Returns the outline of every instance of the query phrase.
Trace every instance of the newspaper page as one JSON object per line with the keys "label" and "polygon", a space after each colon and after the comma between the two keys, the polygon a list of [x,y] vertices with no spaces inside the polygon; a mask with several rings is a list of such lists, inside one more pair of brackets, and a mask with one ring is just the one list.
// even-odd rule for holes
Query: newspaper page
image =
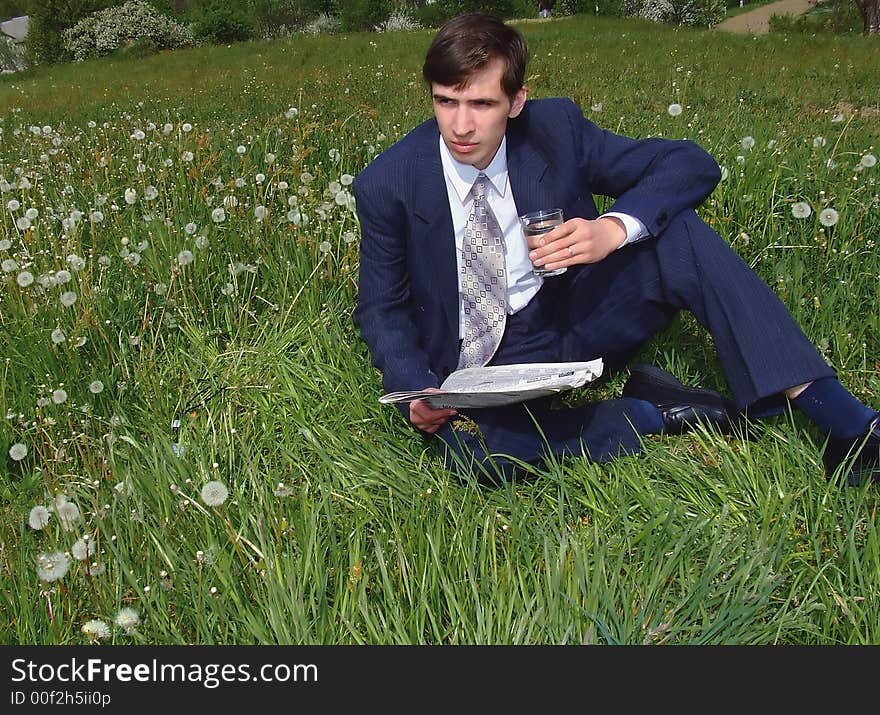
{"label": "newspaper page", "polygon": [[464,369],[452,373],[440,386],[440,392],[418,391],[389,392],[378,399],[385,404],[405,403],[423,398],[433,408],[477,408],[510,404],[547,396],[579,387],[600,377],[603,370],[603,362],[601,358],[585,362],[546,363],[527,363]]}

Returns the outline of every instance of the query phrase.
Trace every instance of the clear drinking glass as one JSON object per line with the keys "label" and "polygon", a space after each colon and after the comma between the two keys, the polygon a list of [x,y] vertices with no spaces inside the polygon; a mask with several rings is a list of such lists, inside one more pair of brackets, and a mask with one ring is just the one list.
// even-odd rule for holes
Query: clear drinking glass
{"label": "clear drinking glass", "polygon": [[[523,231],[526,238],[543,235],[564,222],[562,209],[558,208],[552,209],[544,209],[524,214],[520,218]],[[537,276],[545,277],[559,275],[566,271],[568,267],[562,267],[555,270],[548,270],[543,267],[533,267],[533,273]]]}

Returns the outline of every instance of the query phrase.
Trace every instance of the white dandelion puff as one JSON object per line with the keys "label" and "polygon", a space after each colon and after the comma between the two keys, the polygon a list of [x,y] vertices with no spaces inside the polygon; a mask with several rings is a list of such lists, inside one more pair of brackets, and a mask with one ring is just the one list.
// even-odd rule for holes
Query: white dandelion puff
{"label": "white dandelion puff", "polygon": [[51,332],[50,336],[52,343],[58,345],[66,340],[66,336],[62,329],[56,328]]}
{"label": "white dandelion puff", "polygon": [[236,153],[240,155],[242,155],[246,153],[246,147],[242,145],[240,145],[236,147]]}
{"label": "white dandelion puff", "polygon": [[7,203],[7,209],[13,212],[19,209],[21,205],[19,201],[15,199],[10,199]]}
{"label": "white dandelion puff", "polygon": [[26,445],[22,443],[15,443],[9,448],[8,453],[10,458],[14,461],[20,461],[24,459],[28,452]]}
{"label": "white dandelion puff", "polygon": [[19,264],[15,260],[11,258],[6,258],[0,265],[3,271],[8,273],[16,270],[19,268]]}
{"label": "white dandelion puff", "polygon": [[184,227],[184,231],[186,235],[192,235],[197,231],[197,226],[194,222],[190,222]]}
{"label": "white dandelion puff", "polygon": [[867,168],[871,168],[875,166],[877,162],[877,159],[875,155],[869,153],[862,156],[859,163],[862,167]]}
{"label": "white dandelion puff", "polygon": [[323,254],[329,253],[332,247],[331,243],[328,241],[322,241],[318,247],[320,252]]}
{"label": "white dandelion puff", "polygon": [[61,295],[60,300],[61,304],[66,307],[70,307],[76,302],[77,298],[77,294],[72,291],[66,291]]}
{"label": "white dandelion puff", "polygon": [[88,536],[84,536],[75,542],[71,548],[71,554],[77,561],[84,561],[89,559],[94,554],[96,549],[94,540]]}
{"label": "white dandelion puff", "polygon": [[70,281],[72,276],[70,272],[65,269],[61,269],[55,273],[54,279],[55,283],[59,285],[64,284]]}
{"label": "white dandelion puff", "polygon": [[63,528],[68,532],[73,530],[76,524],[81,519],[81,514],[79,509],[75,503],[65,500],[56,506],[55,511]]}
{"label": "white dandelion puff", "polygon": [[38,505],[31,509],[28,516],[28,523],[29,527],[35,530],[41,530],[48,524],[50,517],[50,512],[44,505]]}
{"label": "white dandelion puff", "polygon": [[39,211],[35,208],[32,207],[27,209],[25,213],[25,217],[32,221],[39,217]]}
{"label": "white dandelion puff", "polygon": [[75,254],[71,254],[67,256],[67,262],[71,269],[77,271],[82,269],[85,265],[85,260],[79,256]]}
{"label": "white dandelion puff", "polygon": [[755,140],[753,136],[747,135],[741,139],[740,144],[743,150],[749,150],[753,148],[755,144]]}
{"label": "white dandelion puff", "polygon": [[222,505],[227,500],[229,492],[225,484],[215,480],[213,480],[206,483],[201,490],[201,497],[203,502],[208,506],[215,507]]}
{"label": "white dandelion puff", "polygon": [[182,153],[181,158],[183,162],[188,163],[192,162],[194,158],[193,152],[187,150]]}
{"label": "white dandelion puff", "polygon": [[89,391],[93,394],[100,394],[104,389],[104,385],[102,381],[98,380],[93,380],[89,385]]}
{"label": "white dandelion puff", "polygon": [[222,223],[225,219],[225,212],[222,207],[218,207],[213,210],[211,214],[212,221],[217,224]]}
{"label": "white dandelion puff", "polygon": [[17,276],[16,281],[19,286],[23,288],[30,286],[34,281],[34,277],[32,273],[28,271],[21,271]]}
{"label": "white dandelion puff", "polygon": [[353,175],[347,174],[343,174],[340,178],[340,182],[343,186],[347,186],[352,184],[354,179]]}
{"label": "white dandelion puff", "polygon": [[180,252],[177,257],[177,261],[180,266],[189,265],[193,260],[193,255],[191,251],[185,249]]}
{"label": "white dandelion puff", "polygon": [[137,192],[132,188],[127,188],[124,193],[124,199],[127,204],[132,205],[137,202]]}
{"label": "white dandelion puff", "polygon": [[46,582],[52,582],[62,579],[67,572],[69,567],[69,560],[62,550],[49,553],[41,553],[37,559],[37,574],[40,580]]}
{"label": "white dandelion puff", "polygon": [[677,103],[673,103],[668,106],[667,110],[668,114],[672,117],[676,117],[680,115],[683,111],[681,105]]}
{"label": "white dandelion puff", "polygon": [[157,198],[159,194],[157,189],[153,185],[149,185],[145,188],[144,195],[145,199],[149,200],[153,200]]}
{"label": "white dandelion puff", "polygon": [[267,213],[267,208],[262,205],[258,205],[254,210],[254,216],[258,221],[262,221],[266,217]]}
{"label": "white dandelion puff", "polygon": [[793,217],[801,219],[806,218],[810,216],[812,212],[810,205],[806,202],[798,202],[793,204],[791,210]]}
{"label": "white dandelion puff", "polygon": [[813,148],[823,148],[827,142],[825,138],[821,136],[816,136],[813,140]]}
{"label": "white dandelion puff", "polygon": [[826,227],[832,227],[839,221],[839,213],[834,209],[829,207],[824,209],[820,212],[818,217],[821,224]]}
{"label": "white dandelion puff", "polygon": [[132,633],[136,629],[140,622],[140,618],[137,612],[133,608],[124,607],[119,610],[114,620],[116,626],[128,633]]}
{"label": "white dandelion puff", "polygon": [[94,641],[106,639],[110,637],[111,633],[110,627],[105,621],[98,619],[92,619],[85,622],[81,628],[81,632]]}
{"label": "white dandelion puff", "polygon": [[183,123],[183,124],[181,128],[184,133],[188,133],[193,129],[193,125],[188,122]]}

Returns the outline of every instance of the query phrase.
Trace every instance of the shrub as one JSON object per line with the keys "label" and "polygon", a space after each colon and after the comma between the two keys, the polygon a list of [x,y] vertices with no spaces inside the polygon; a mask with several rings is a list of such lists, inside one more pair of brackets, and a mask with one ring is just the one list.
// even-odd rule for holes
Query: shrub
{"label": "shrub", "polygon": [[192,26],[192,31],[197,38],[213,43],[224,44],[252,39],[257,36],[257,26],[249,11],[244,6],[222,0],[202,0],[193,11],[194,20]]}
{"label": "shrub", "polygon": [[111,4],[113,0],[40,0],[32,3],[30,10],[30,18],[26,43],[28,61],[33,64],[65,62],[71,60],[71,54],[65,48],[64,32],[89,14],[107,7]]}
{"label": "shrub", "polygon": [[725,17],[726,11],[725,0],[624,0],[624,10],[627,16],[636,15],[651,20],[679,25],[694,26],[712,26],[717,24]]}
{"label": "shrub", "polygon": [[77,61],[96,56],[103,56],[122,49],[127,50],[126,54],[140,56],[162,49],[171,49],[194,44],[195,40],[191,32],[183,25],[161,14],[151,5],[144,0],[130,0],[122,5],[97,12],[84,18],[64,33],[65,50]]}
{"label": "shrub", "polygon": [[322,12],[315,18],[302,26],[302,32],[310,34],[317,34],[335,32],[338,28],[338,22],[334,17],[326,13]]}
{"label": "shrub", "polygon": [[371,30],[386,20],[390,15],[393,9],[393,0],[341,0],[339,4],[339,18],[341,29],[345,31],[356,31]]}
{"label": "shrub", "polygon": [[[515,17],[522,6],[517,0],[436,0],[436,2],[424,5],[416,10],[414,18],[426,27],[439,27],[447,21],[458,14],[477,11],[484,12],[506,19]],[[537,0],[529,7],[532,7],[527,16],[537,15]]]}
{"label": "shrub", "polygon": [[11,37],[3,36],[0,40],[0,71],[5,72],[13,72],[22,70],[27,67],[27,63],[25,55],[25,46],[15,42]]}
{"label": "shrub", "polygon": [[422,27],[420,23],[414,18],[410,10],[397,9],[383,22],[378,25],[373,29],[377,32],[386,32],[416,30]]}

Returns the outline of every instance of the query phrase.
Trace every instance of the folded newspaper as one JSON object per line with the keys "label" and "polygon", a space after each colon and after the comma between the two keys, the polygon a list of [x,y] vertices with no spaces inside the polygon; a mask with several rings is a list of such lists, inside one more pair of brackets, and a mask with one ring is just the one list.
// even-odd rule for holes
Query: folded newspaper
{"label": "folded newspaper", "polygon": [[598,378],[603,372],[603,362],[601,358],[586,362],[530,363],[462,369],[452,373],[442,384],[439,392],[420,390],[387,393],[378,399],[385,404],[406,403],[423,398],[433,408],[474,408],[496,406],[520,402],[551,395],[579,387]]}

